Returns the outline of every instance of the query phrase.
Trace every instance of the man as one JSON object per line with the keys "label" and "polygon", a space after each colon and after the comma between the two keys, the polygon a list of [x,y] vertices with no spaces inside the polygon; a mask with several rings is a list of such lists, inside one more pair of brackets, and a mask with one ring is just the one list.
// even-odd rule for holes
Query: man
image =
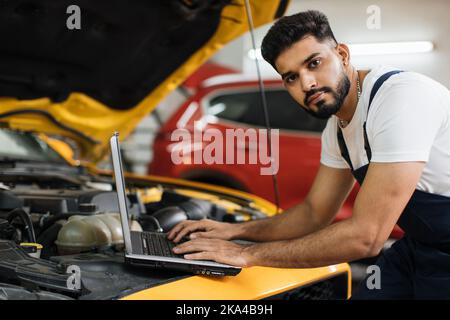
{"label": "man", "polygon": [[[168,236],[176,242],[190,233],[190,241],[178,245],[174,251],[190,259],[206,259],[246,267],[255,265],[294,268],[317,267],[376,256],[380,253],[396,222],[405,230],[405,236],[382,254],[377,263],[381,271],[381,290],[370,290],[363,285],[354,298],[450,298],[450,93],[444,86],[420,74],[383,67],[358,72],[351,64],[349,49],[345,44],[338,44],[328,23],[326,16],[316,11],[309,11],[280,19],[269,31],[262,43],[262,54],[281,76],[290,95],[311,115],[329,119],[322,136],[321,165],[310,191],[303,203],[269,219],[238,224],[227,224],[208,220],[183,222],[172,229]],[[333,219],[351,190],[356,179],[361,185],[350,219],[332,224]],[[244,239],[258,242],[252,245],[242,246],[227,240]]]}

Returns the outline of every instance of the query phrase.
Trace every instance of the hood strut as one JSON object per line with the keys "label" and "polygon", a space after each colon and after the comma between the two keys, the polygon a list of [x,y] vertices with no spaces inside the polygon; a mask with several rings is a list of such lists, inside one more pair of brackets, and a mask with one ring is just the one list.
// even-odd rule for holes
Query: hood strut
{"label": "hood strut", "polygon": [[[271,160],[271,161],[275,161],[273,156],[272,158],[271,129],[270,122],[264,85],[261,74],[260,67],[258,59],[255,59],[255,61],[261,96],[262,107],[264,116],[265,123],[268,134],[268,148]],[[254,31],[253,21],[251,13],[249,0],[245,0],[245,3],[248,20],[249,27],[249,31],[251,36],[253,50],[256,52],[256,44],[255,40]],[[280,200],[279,199],[279,191],[278,186],[277,175],[272,169],[272,178],[275,200],[276,209],[275,213],[278,213]],[[273,169],[273,166],[270,167]]]}

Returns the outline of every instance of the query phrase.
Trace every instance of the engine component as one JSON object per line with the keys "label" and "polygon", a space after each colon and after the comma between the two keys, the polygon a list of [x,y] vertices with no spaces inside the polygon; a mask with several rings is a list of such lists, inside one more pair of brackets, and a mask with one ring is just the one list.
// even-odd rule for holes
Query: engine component
{"label": "engine component", "polygon": [[48,259],[49,257],[57,255],[57,248],[55,244],[56,239],[58,234],[62,227],[65,222],[63,219],[62,221],[58,221],[53,224],[43,231],[38,237],[37,242],[43,245],[43,249],[41,253],[41,258]]}
{"label": "engine component", "polygon": [[0,219],[0,239],[10,240],[12,239],[15,232],[15,228],[6,220],[4,219]]}
{"label": "engine component", "polygon": [[36,239],[33,225],[29,214],[22,209],[21,208],[17,208],[17,209],[12,210],[8,215],[7,219],[9,223],[13,223],[14,219],[18,218],[23,222],[25,230],[28,236],[28,241],[31,242],[35,243]]}
{"label": "engine component", "polygon": [[168,206],[173,205],[178,206],[184,210],[190,220],[199,220],[205,218],[212,218],[220,221],[226,213],[226,210],[220,205],[214,203],[208,200],[193,198],[187,195],[182,194],[178,192],[167,190],[163,194],[161,202],[164,206]]}
{"label": "engine component", "polygon": [[12,241],[0,240],[0,281],[10,281],[19,282],[22,286],[33,289],[37,289],[39,287],[44,288],[55,289],[59,291],[70,293],[76,295],[81,294],[83,287],[82,278],[80,281],[80,287],[70,286],[67,285],[69,278],[73,273],[67,273],[67,266],[61,265],[41,259],[31,257],[20,247]]}
{"label": "engine component", "polygon": [[[81,252],[89,251],[95,249],[98,242],[97,239],[97,235],[103,231],[95,232],[94,228],[88,223],[82,220],[73,220],[64,225],[58,234],[57,241],[56,239],[55,243],[58,247],[58,253],[62,255],[69,254],[73,254]],[[104,233],[103,238],[108,237]]]}
{"label": "engine component", "polygon": [[183,209],[190,220],[200,220],[204,218],[208,217],[212,210],[213,204],[209,202],[197,199],[190,199],[190,200],[179,204],[179,207]]}
{"label": "engine component", "polygon": [[20,247],[26,251],[31,257],[40,258],[41,250],[42,252],[43,247],[41,244],[37,243],[26,243],[22,242],[24,243],[20,243]]}
{"label": "engine component", "polygon": [[85,300],[117,299],[130,294],[134,292],[180,280],[187,277],[186,273],[172,270],[163,270],[143,268],[131,268],[128,264],[124,263],[124,255],[120,253],[108,253],[88,253],[75,255],[57,256],[51,257],[51,261],[65,265],[75,265],[80,267],[81,277],[85,291],[89,293],[83,295],[78,299]]}
{"label": "engine component", "polygon": [[175,206],[170,206],[159,210],[152,215],[159,221],[160,226],[164,232],[167,232],[180,222],[188,219],[188,217],[184,210],[179,207]]}
{"label": "engine component", "polygon": [[139,220],[142,225],[143,229],[144,227],[146,231],[160,232],[164,232],[158,219],[155,217],[151,215],[144,215],[139,217]]}
{"label": "engine component", "polygon": [[0,283],[0,300],[72,300],[70,297],[55,293],[46,291],[29,291],[22,287],[8,284]]}
{"label": "engine component", "polygon": [[14,210],[12,209],[23,207],[23,200],[22,200],[15,195],[10,191],[5,190],[1,190],[0,193],[0,210],[6,210],[4,211]]}
{"label": "engine component", "polygon": [[[30,207],[30,212],[44,214],[49,213],[53,215],[78,212],[78,213],[88,215],[98,212],[118,212],[119,210],[116,192],[108,192],[96,190],[45,189],[22,189],[18,190],[14,190],[14,196],[19,198],[23,202],[23,206]],[[139,208],[137,204],[130,201],[128,207],[130,214],[139,214]]]}
{"label": "engine component", "polygon": [[[200,220],[205,218],[216,217],[220,214],[222,218],[225,212],[215,205],[207,201],[198,199],[192,199],[182,196],[176,195],[178,196],[166,195],[170,193],[165,193],[163,197],[162,203],[167,205],[153,213],[153,216],[158,220],[160,225],[164,232],[167,232],[180,222],[188,219],[193,220]],[[174,200],[182,199],[186,201],[176,203]],[[170,198],[172,201],[168,201]]]}
{"label": "engine component", "polygon": [[98,209],[96,204],[94,203],[79,203],[79,211],[83,213],[89,213],[94,214]]}
{"label": "engine component", "polygon": [[[67,222],[63,226],[59,232],[55,243],[58,248],[58,253],[62,255],[73,254],[101,249],[114,248],[118,250],[122,250],[124,245],[122,228],[120,220],[119,214],[115,213],[108,213],[89,216],[75,215],[70,217]],[[142,229],[136,221],[131,221],[130,226],[131,230],[136,231],[142,231]]]}

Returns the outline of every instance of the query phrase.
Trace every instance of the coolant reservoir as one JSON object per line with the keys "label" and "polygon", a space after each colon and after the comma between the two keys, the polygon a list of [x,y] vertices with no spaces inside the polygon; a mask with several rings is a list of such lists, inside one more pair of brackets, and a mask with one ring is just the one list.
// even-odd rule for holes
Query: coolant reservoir
{"label": "coolant reservoir", "polygon": [[96,232],[93,226],[83,219],[73,219],[67,222],[61,229],[58,234],[57,240],[55,242],[58,248],[58,252],[62,255],[73,254],[92,250],[97,247],[97,237]]}
{"label": "coolant reservoir", "polygon": [[109,229],[111,233],[111,244],[114,245],[123,245],[123,233],[121,224],[120,220],[118,220],[119,215],[114,213],[106,213],[108,214],[103,214],[96,216],[99,220],[103,222]]}
{"label": "coolant reservoir", "polygon": [[[89,216],[85,216],[77,215],[70,217],[58,233],[57,241],[55,242],[58,247],[58,251],[60,255],[73,254],[89,251],[97,249],[112,247],[113,246],[117,249],[122,249],[124,245],[122,228],[120,218],[118,213],[106,213]],[[131,230],[138,231],[142,231],[141,227],[137,221],[131,221],[130,226]]]}

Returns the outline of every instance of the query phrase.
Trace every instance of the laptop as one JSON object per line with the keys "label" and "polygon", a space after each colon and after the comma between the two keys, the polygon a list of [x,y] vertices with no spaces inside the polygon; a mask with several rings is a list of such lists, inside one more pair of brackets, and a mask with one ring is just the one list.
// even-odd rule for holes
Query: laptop
{"label": "laptop", "polygon": [[241,268],[229,265],[217,263],[212,261],[188,260],[183,258],[183,255],[177,255],[173,253],[172,249],[176,244],[168,240],[166,233],[139,231],[130,231],[128,220],[128,208],[126,200],[126,195],[122,163],[119,145],[119,135],[116,131],[113,135],[110,140],[113,168],[115,178],[119,208],[123,233],[125,248],[125,262],[132,265],[149,267],[161,269],[168,269],[181,271],[196,274],[216,276],[233,276],[238,274],[241,270]]}

